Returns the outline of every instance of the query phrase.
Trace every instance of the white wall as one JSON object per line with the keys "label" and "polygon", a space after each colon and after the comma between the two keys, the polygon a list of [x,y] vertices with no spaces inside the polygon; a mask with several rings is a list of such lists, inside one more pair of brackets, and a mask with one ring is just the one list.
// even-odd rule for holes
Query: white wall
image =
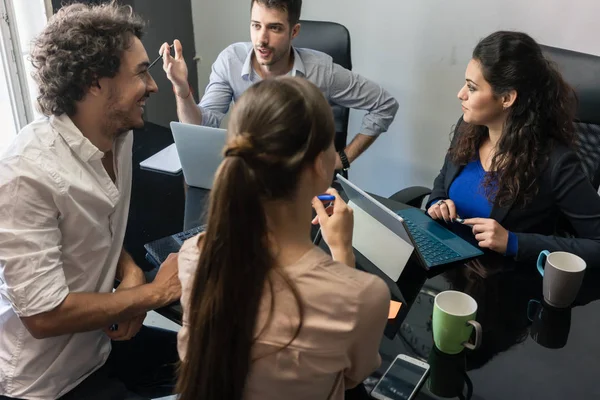
{"label": "white wall", "polygon": [[[456,96],[464,78],[464,71],[473,47],[479,39],[492,32],[501,29],[525,31],[544,44],[600,55],[600,24],[596,21],[600,11],[600,1],[594,0],[411,0],[304,0],[302,19],[338,21],[349,29],[352,40],[353,70],[383,85],[400,102],[400,109],[389,131],[381,136],[370,149],[353,164],[350,178],[367,190],[383,195],[388,195],[403,187],[414,185],[431,186],[440,168],[448,145],[451,128],[460,115],[460,106]],[[228,0],[208,1],[192,0],[197,55],[203,58],[198,68],[200,89],[206,86],[211,65],[220,51],[234,41],[249,41],[249,0]],[[363,113],[353,110],[350,119],[350,137],[358,131]]]}

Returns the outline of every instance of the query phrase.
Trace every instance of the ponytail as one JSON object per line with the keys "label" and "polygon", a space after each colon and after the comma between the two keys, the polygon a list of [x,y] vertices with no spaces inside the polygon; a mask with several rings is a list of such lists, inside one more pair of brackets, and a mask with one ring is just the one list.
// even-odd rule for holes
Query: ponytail
{"label": "ponytail", "polygon": [[207,226],[189,305],[190,315],[190,332],[186,358],[181,367],[177,388],[181,400],[242,399],[245,382],[250,366],[250,356],[257,316],[266,279],[273,265],[273,260],[268,250],[266,218],[254,174],[242,157],[229,155],[224,160],[219,169],[211,192]]}
{"label": "ponytail", "polygon": [[[335,129],[331,108],[318,88],[304,79],[284,77],[279,79],[266,79],[250,87],[236,103],[228,127],[227,147],[224,160],[217,172],[211,193],[206,233],[201,245],[201,255],[195,276],[189,307],[190,313],[189,340],[185,359],[182,363],[177,388],[181,400],[242,400],[253,356],[262,358],[284,349],[295,340],[302,328],[304,309],[300,294],[293,281],[280,266],[275,264],[265,209],[267,202],[294,198],[301,174],[323,151],[332,148]],[[253,343],[269,326],[275,310],[275,283],[288,288],[294,297],[298,308],[298,321],[295,332],[287,344],[267,354],[252,354]],[[270,291],[270,309],[266,319],[258,317],[264,300],[268,300]]]}

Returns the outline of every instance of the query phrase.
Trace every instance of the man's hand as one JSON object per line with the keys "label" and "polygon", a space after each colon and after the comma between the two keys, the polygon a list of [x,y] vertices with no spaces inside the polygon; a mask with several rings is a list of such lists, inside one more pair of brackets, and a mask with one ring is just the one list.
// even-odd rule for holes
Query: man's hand
{"label": "man's hand", "polygon": [[178,254],[174,253],[171,253],[161,266],[154,280],[151,285],[155,286],[157,291],[163,296],[167,304],[174,302],[180,299],[181,295],[181,283],[178,276]]}
{"label": "man's hand", "polygon": [[479,246],[483,248],[488,248],[501,254],[505,254],[508,243],[508,231],[497,222],[496,220],[487,218],[472,218],[463,220],[465,225],[472,225],[472,229]]}
{"label": "man's hand", "polygon": [[[143,313],[129,320],[115,324],[116,329],[112,330],[113,327],[104,328],[104,332],[108,335],[111,340],[120,341],[129,340],[135,336],[140,330],[147,313]],[[145,276],[140,268],[136,266],[136,269],[131,268],[127,269],[128,274],[124,276],[116,290],[117,291],[139,286],[145,284],[146,284]]]}
{"label": "man's hand", "polygon": [[188,82],[188,69],[182,53],[182,46],[179,40],[175,39],[173,45],[175,53],[174,57],[171,56],[168,43],[164,43],[161,47],[159,51],[163,58],[163,70],[166,72],[167,78],[171,81],[176,95],[182,98],[186,98],[190,96],[190,88]]}

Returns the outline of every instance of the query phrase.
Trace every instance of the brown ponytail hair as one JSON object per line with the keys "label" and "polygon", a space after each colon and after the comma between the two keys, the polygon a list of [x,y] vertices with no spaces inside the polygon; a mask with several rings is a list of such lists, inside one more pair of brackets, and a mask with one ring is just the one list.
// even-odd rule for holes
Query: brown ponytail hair
{"label": "brown ponytail hair", "polygon": [[[331,108],[317,87],[303,78],[286,78],[262,80],[246,91],[235,105],[229,124],[225,158],[218,169],[210,196],[207,230],[201,245],[201,255],[195,276],[189,307],[190,313],[189,340],[185,360],[181,366],[177,389],[181,400],[241,400],[251,364],[251,350],[255,340],[256,322],[265,287],[273,292],[272,273],[280,275],[294,295],[298,305],[300,323],[290,343],[296,338],[301,328],[303,312],[302,301],[293,283],[273,260],[268,241],[268,229],[263,202],[271,200],[293,198],[301,171],[333,143],[334,123]],[[275,307],[271,302],[271,314]]]}

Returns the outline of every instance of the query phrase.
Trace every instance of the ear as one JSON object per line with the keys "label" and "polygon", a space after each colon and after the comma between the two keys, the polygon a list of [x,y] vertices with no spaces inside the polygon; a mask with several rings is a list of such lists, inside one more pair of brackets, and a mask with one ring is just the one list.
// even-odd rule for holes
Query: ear
{"label": "ear", "polygon": [[506,109],[505,110],[509,108],[513,105],[517,98],[517,91],[515,90],[511,90],[502,96],[502,101],[503,109]]}
{"label": "ear", "polygon": [[316,176],[318,178],[321,180],[329,179],[327,176],[328,174],[325,161],[325,152],[320,152],[315,159],[313,165],[313,169]]}
{"label": "ear", "polygon": [[88,91],[89,94],[96,97],[101,96],[103,92],[103,87],[102,89],[103,84],[102,79],[94,79]]}
{"label": "ear", "polygon": [[291,38],[293,39],[299,34],[301,26],[302,25],[298,23],[292,28],[291,33]]}

